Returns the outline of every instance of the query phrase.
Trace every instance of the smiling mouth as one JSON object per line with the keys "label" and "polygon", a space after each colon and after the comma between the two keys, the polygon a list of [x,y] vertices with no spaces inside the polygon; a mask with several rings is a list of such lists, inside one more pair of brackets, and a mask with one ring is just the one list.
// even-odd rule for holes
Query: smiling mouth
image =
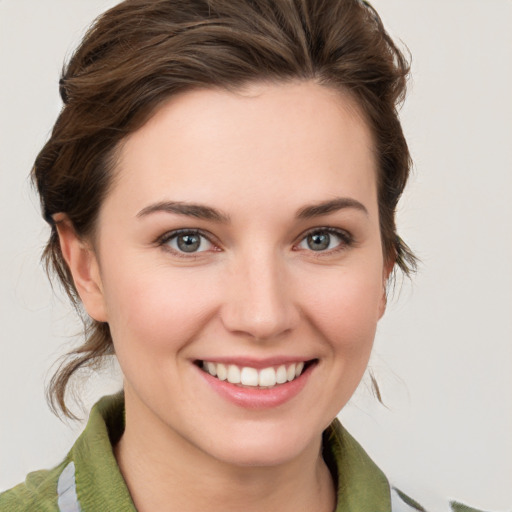
{"label": "smiling mouth", "polygon": [[205,372],[221,381],[225,381],[231,384],[243,387],[266,389],[273,388],[293,381],[302,375],[306,369],[317,362],[317,359],[309,361],[285,364],[258,369],[247,366],[240,366],[233,364],[226,364],[207,361],[196,361],[197,366]]}

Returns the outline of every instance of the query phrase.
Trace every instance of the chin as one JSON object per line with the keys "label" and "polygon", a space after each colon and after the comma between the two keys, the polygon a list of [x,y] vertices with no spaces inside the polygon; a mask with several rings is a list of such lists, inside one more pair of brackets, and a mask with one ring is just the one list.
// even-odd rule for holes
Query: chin
{"label": "chin", "polygon": [[296,459],[301,454],[297,450],[297,448],[293,449],[267,450],[265,447],[257,449],[250,447],[239,447],[235,449],[231,449],[229,453],[223,454],[219,454],[219,460],[230,465],[240,467],[260,467],[265,468],[282,466]]}
{"label": "chin", "polygon": [[248,428],[242,428],[235,434],[227,436],[223,439],[212,442],[213,448],[210,452],[215,458],[231,465],[243,467],[273,467],[289,463],[296,459],[300,459],[302,455],[311,450],[318,451],[321,445],[321,433],[307,437],[306,433],[294,432],[292,428],[275,430],[267,429],[262,426],[260,429]]}

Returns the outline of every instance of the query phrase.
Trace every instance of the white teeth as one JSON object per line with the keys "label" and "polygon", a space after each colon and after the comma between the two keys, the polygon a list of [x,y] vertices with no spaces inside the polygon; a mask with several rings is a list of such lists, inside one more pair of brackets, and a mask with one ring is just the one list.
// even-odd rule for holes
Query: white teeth
{"label": "white teeth", "polygon": [[227,381],[233,384],[239,384],[240,382],[240,378],[241,372],[238,366],[234,365],[229,365],[227,373]]}
{"label": "white teeth", "polygon": [[288,381],[292,381],[295,378],[296,366],[297,365],[293,364],[289,366],[287,370],[287,379]]}
{"label": "white teeth", "polygon": [[227,379],[227,369],[225,365],[220,363],[216,365],[216,369],[217,377],[219,380],[223,381]]}
{"label": "white teeth", "polygon": [[271,367],[263,369],[259,371],[259,386],[266,387],[270,387],[275,385],[276,383],[276,371]]}
{"label": "white teeth", "polygon": [[278,367],[276,374],[276,381],[279,385],[280,384],[287,382],[287,373],[286,366],[282,365]]}
{"label": "white teeth", "polygon": [[232,384],[240,384],[244,386],[257,387],[263,387],[267,388],[286,383],[292,381],[301,375],[304,369],[304,362],[293,363],[288,365],[281,365],[277,367],[268,367],[260,370],[250,367],[241,367],[233,364],[227,365],[203,360],[202,365],[203,370],[222,381],[226,380]]}
{"label": "white teeth", "polygon": [[258,372],[255,368],[245,367],[241,371],[240,380],[241,384],[248,386],[258,386]]}
{"label": "white teeth", "polygon": [[216,376],[217,370],[216,371],[216,366],[214,363],[208,362],[206,363],[207,367],[207,371],[213,376]]}

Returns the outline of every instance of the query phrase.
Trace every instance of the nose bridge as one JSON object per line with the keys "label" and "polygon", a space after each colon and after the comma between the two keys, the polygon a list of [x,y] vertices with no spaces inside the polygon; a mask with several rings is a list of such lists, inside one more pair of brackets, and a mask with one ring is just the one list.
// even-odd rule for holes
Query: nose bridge
{"label": "nose bridge", "polygon": [[271,250],[261,250],[254,252],[248,252],[235,259],[231,273],[229,291],[223,313],[223,320],[225,325],[230,331],[244,333],[255,339],[262,340],[278,336],[294,328],[299,316],[291,291],[291,285],[285,265],[281,257]]}

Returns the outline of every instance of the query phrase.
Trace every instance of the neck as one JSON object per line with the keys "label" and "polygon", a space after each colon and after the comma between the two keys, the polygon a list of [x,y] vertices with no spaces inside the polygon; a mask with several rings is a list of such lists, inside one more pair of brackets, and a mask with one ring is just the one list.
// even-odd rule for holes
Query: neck
{"label": "neck", "polygon": [[330,473],[321,455],[321,436],[293,460],[270,466],[239,466],[216,459],[196,447],[165,425],[151,425],[141,420],[141,415],[131,418],[129,403],[126,408],[126,429],[114,452],[120,468],[138,512],[179,510],[183,512],[233,512],[241,510],[252,512],[275,510],[282,512],[316,511],[321,512],[332,512],[335,507],[335,493]]}

